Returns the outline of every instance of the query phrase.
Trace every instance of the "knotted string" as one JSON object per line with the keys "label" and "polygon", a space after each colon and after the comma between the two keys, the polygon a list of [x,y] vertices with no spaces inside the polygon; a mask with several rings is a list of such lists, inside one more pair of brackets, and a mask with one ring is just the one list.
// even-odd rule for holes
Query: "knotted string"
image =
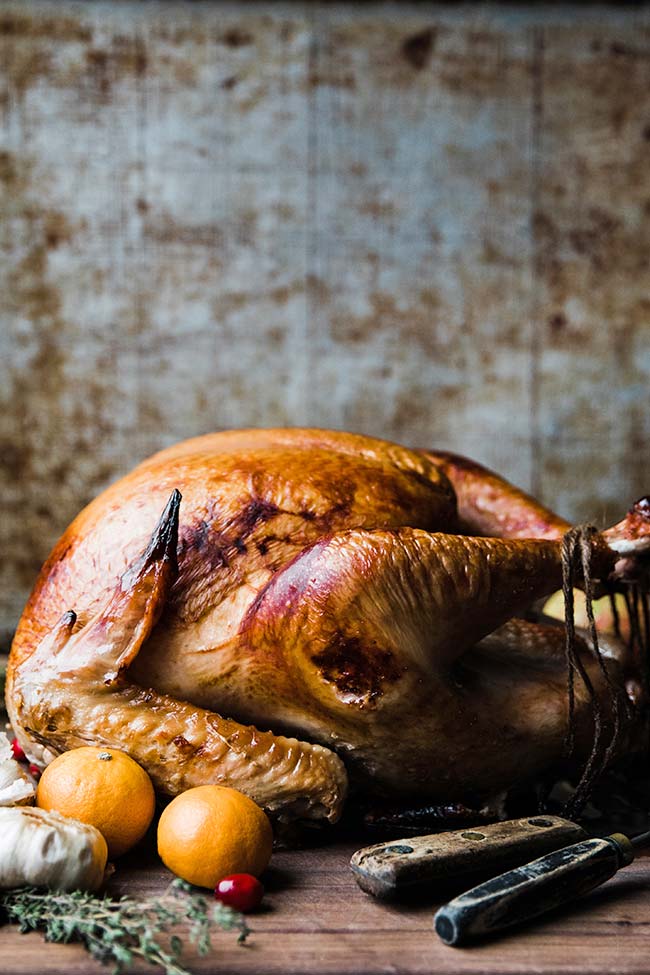
{"label": "knotted string", "polygon": [[[568,723],[565,745],[567,755],[572,755],[575,745],[576,674],[581,679],[588,694],[594,726],[592,746],[574,793],[565,807],[565,815],[577,816],[587,801],[595,783],[611,760],[617,747],[621,724],[622,710],[626,701],[612,682],[600,648],[593,609],[594,589],[591,567],[593,542],[598,530],[592,525],[573,527],[564,537],[562,544],[562,567],[565,614],[565,651],[567,667]],[[578,571],[583,579],[589,634],[594,654],[609,693],[613,720],[611,738],[604,745],[606,728],[602,704],[581,657],[575,627],[574,585]],[[616,611],[615,624],[620,633],[620,621]]]}

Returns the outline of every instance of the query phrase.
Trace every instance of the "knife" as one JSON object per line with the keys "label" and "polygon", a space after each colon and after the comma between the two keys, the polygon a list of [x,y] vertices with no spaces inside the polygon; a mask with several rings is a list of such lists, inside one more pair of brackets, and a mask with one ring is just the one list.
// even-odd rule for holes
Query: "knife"
{"label": "knife", "polygon": [[568,902],[602,884],[634,859],[636,849],[650,842],[650,830],[630,839],[619,832],[602,838],[586,839],[548,854],[493,878],[457,897],[439,909],[434,918],[435,931],[447,945],[459,946],[541,915]]}
{"label": "knife", "polygon": [[350,866],[358,884],[365,892],[382,899],[399,898],[424,889],[435,896],[436,892],[465,889],[479,880],[585,838],[585,831],[574,823],[556,816],[544,815],[504,821],[477,827],[383,842],[357,851],[351,858]]}

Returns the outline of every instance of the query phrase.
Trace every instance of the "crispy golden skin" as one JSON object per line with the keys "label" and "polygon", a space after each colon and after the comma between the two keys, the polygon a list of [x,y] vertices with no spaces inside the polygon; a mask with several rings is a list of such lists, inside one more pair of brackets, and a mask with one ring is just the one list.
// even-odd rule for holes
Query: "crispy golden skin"
{"label": "crispy golden skin", "polygon": [[[568,524],[489,471],[453,455],[410,450],[371,438],[318,430],[255,430],[209,435],[177,445],[151,458],[89,505],[70,526],[44,566],[18,628],[10,660],[7,700],[12,720],[30,754],[43,758],[91,740],[124,748],[150,771],[159,790],[172,794],[204,781],[234,784],[279,816],[336,819],[346,795],[346,767],[353,786],[380,794],[440,801],[480,800],[560,765],[567,718],[565,667],[557,629],[509,620],[533,601],[554,591],[561,582],[560,539]],[[650,527],[642,512],[597,541],[594,570],[604,578],[614,569],[619,541],[627,561],[647,545]],[[579,687],[576,710],[579,748],[587,751],[592,721],[584,692]],[[602,673],[585,644],[582,654],[598,695],[608,695]],[[614,650],[608,661],[609,677],[622,690],[623,670]],[[182,492],[180,511],[174,496],[143,555],[158,514],[175,488]]]}

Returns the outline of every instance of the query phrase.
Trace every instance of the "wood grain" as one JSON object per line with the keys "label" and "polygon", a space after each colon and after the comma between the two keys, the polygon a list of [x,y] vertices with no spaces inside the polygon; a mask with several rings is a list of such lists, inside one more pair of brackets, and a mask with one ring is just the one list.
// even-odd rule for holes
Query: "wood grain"
{"label": "wood grain", "polygon": [[67,523],[92,496],[150,452],[183,437],[230,426],[301,424],[353,429],[421,446],[450,447],[496,468],[571,518],[613,519],[648,488],[646,460],[650,443],[648,330],[650,13],[644,5],[587,6],[405,3],[128,3],[4,0],[0,14],[0,483],[1,496],[0,635],[7,642],[42,559]]}
{"label": "wood grain", "polygon": [[[268,876],[265,912],[250,917],[254,932],[247,947],[237,946],[231,933],[216,935],[214,952],[203,960],[188,954],[188,963],[194,972],[263,975],[384,975],[398,972],[402,975],[424,975],[434,971],[444,975],[507,975],[531,971],[544,975],[603,975],[610,972],[645,975],[650,947],[650,861],[642,858],[575,905],[494,942],[466,949],[446,948],[433,932],[432,919],[436,904],[400,908],[376,901],[359,891],[347,866],[355,846],[348,843],[320,849],[277,853]],[[93,975],[107,971],[89,959],[80,946],[45,945],[38,934],[23,936],[4,926],[0,930],[0,968],[4,975]],[[132,863],[121,866],[110,887],[116,892],[138,896],[160,892],[171,878],[167,871],[150,863],[140,867]],[[137,973],[152,972],[150,966],[135,967]]]}

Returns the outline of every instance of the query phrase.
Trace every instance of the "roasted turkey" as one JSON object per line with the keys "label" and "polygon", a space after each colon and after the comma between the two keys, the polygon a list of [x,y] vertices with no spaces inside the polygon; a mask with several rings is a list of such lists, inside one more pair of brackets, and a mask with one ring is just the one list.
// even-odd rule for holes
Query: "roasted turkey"
{"label": "roasted turkey", "polygon": [[[280,819],[336,820],[349,787],[371,795],[437,803],[482,803],[509,788],[563,767],[568,712],[563,630],[520,618],[533,603],[558,589],[562,581],[561,548],[569,524],[493,473],[455,455],[408,449],[389,442],[338,432],[290,429],[224,432],[192,439],[156,454],[99,496],[71,524],[44,565],[19,624],[9,662],[6,703],[17,735],[31,759],[45,764],[61,751],[91,742],[124,749],[147,769],[160,792],[172,795],[197,784],[220,783],[238,787]],[[604,582],[626,574],[650,547],[650,504],[644,498],[618,526],[597,535],[591,548],[593,574]],[[578,654],[604,716],[634,682],[633,665],[620,643],[604,640],[605,665],[582,640]],[[593,701],[579,680],[575,685],[575,762],[588,755],[593,733]],[[631,749],[646,711],[638,690],[621,711],[618,751]]]}

